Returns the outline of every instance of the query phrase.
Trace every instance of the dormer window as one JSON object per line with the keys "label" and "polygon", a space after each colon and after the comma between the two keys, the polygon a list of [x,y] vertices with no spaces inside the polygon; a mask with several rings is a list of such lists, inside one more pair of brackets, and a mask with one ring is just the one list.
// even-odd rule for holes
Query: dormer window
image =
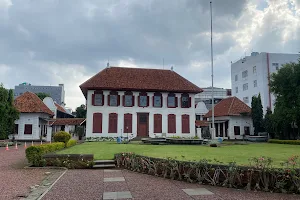
{"label": "dormer window", "polygon": [[173,108],[177,107],[177,98],[174,93],[169,93],[171,94],[168,94],[167,100],[168,106],[169,108]]}
{"label": "dormer window", "polygon": [[153,100],[153,107],[162,107],[162,94],[160,93],[154,93]]}
{"label": "dormer window", "polygon": [[120,105],[120,95],[119,97],[118,92],[110,92],[110,95],[108,95],[108,100],[109,106],[114,106],[116,107]]}

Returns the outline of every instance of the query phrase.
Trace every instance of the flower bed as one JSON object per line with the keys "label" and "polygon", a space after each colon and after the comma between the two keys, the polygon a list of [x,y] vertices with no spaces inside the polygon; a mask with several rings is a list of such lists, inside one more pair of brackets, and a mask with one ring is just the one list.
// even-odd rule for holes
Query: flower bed
{"label": "flower bed", "polygon": [[65,168],[73,169],[92,168],[92,167],[94,163],[94,158],[93,154],[47,154],[43,156],[43,158],[45,161],[45,165],[48,166],[67,167]]}
{"label": "flower bed", "polygon": [[249,167],[243,166],[237,166],[236,163],[232,162],[227,165],[219,162],[216,164],[210,164],[210,161],[204,159],[197,162],[179,161],[172,159],[161,159],[142,156],[130,153],[122,153],[114,155],[118,167],[123,167],[133,171],[135,171],[177,180],[182,180],[190,182],[195,182],[203,184],[208,184],[216,186],[229,187],[251,190],[258,190],[274,192],[293,193],[300,193],[300,181],[299,158],[296,156],[291,157],[283,164],[283,168],[277,169],[272,167],[272,159],[263,157],[250,159]]}
{"label": "flower bed", "polygon": [[87,142],[96,142],[111,141],[116,141],[117,139],[117,137],[88,137],[84,140]]}

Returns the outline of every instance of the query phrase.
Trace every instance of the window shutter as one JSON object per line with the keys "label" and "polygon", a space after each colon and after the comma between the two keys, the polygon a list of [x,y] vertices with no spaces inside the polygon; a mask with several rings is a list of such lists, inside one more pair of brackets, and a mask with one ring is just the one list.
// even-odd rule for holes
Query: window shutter
{"label": "window shutter", "polygon": [[93,116],[93,133],[102,133],[102,113],[94,113]]}
{"label": "window shutter", "polygon": [[[132,114],[126,113],[128,114],[124,114],[124,133],[132,133]],[[128,130],[126,129],[128,126]]]}
{"label": "window shutter", "polygon": [[178,107],[178,97],[175,97],[175,107]]}
{"label": "window shutter", "polygon": [[92,94],[92,105],[95,105],[95,94]]}
{"label": "window shutter", "polygon": [[189,119],[189,115],[182,115],[182,133],[190,133],[190,126]]}
{"label": "window shutter", "polygon": [[110,106],[110,95],[108,95],[108,106]]}
{"label": "window shutter", "polygon": [[149,107],[149,96],[147,96],[147,107]]}
{"label": "window shutter", "polygon": [[176,115],[172,114],[169,114],[168,117],[168,133],[176,133]]}
{"label": "window shutter", "polygon": [[138,105],[140,108],[140,96],[138,96]]}
{"label": "window shutter", "polygon": [[154,99],[154,95],[152,98],[152,106],[154,107],[155,106]]}
{"label": "window shutter", "polygon": [[123,95],[122,100],[123,107],[125,107],[125,95]]}
{"label": "window shutter", "polygon": [[132,99],[132,108],[134,106],[135,102],[135,96],[133,94]]}
{"label": "window shutter", "polygon": [[181,108],[183,108],[182,95],[180,98],[180,102]]}
{"label": "window shutter", "polygon": [[160,114],[154,114],[154,133],[162,133],[162,115]]}
{"label": "window shutter", "polygon": [[118,95],[117,98],[117,106],[121,105],[120,104],[120,95]]}
{"label": "window shutter", "polygon": [[102,107],[104,104],[104,94],[102,94]]}
{"label": "window shutter", "polygon": [[163,107],[163,96],[161,94],[161,107]]}
{"label": "window shutter", "polygon": [[191,102],[191,97],[189,97],[189,107],[192,107]]}

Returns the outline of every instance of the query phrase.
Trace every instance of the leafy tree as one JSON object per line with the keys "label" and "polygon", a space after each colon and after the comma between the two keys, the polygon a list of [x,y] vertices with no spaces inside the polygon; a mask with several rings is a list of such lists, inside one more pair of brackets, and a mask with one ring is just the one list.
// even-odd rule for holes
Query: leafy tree
{"label": "leafy tree", "polygon": [[14,124],[15,120],[19,118],[19,114],[17,110],[15,108],[13,104],[13,92],[14,91],[5,89],[1,83],[0,86],[0,139],[7,139],[9,134],[12,134],[14,130]]}
{"label": "leafy tree", "polygon": [[37,96],[42,100],[47,97],[50,97],[50,95],[46,93],[36,93]]}
{"label": "leafy tree", "polygon": [[296,63],[290,63],[286,64],[275,73],[271,74],[270,85],[271,90],[276,97],[275,107],[274,112],[274,120],[275,126],[274,126],[276,133],[280,138],[289,139],[293,139],[297,138],[297,134],[299,137],[299,128],[297,132],[296,125],[300,126],[300,60]]}
{"label": "leafy tree", "polygon": [[272,113],[271,109],[268,107],[266,111],[266,113],[264,119],[264,124],[265,132],[266,130],[269,134],[271,138],[275,138],[274,127],[273,129]]}
{"label": "leafy tree", "polygon": [[263,109],[261,101],[261,98],[260,93],[257,97],[255,96],[252,97],[251,108],[251,113],[254,129],[255,136],[259,134],[257,133],[263,130]]}
{"label": "leafy tree", "polygon": [[84,104],[82,104],[82,105],[76,108],[76,117],[79,118],[86,118],[86,109]]}

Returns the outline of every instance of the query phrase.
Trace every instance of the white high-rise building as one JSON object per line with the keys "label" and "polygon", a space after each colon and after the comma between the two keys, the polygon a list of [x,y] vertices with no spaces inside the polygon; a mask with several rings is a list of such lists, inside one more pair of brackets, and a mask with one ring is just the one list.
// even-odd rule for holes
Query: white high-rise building
{"label": "white high-rise building", "polygon": [[237,97],[251,107],[252,96],[257,95],[260,93],[264,112],[265,113],[268,107],[274,111],[275,96],[270,92],[269,84],[270,80],[269,78],[271,74],[276,72],[284,64],[292,62],[297,62],[300,57],[299,54],[268,53],[264,52],[260,53],[256,52],[252,52],[251,55],[237,61],[231,64],[231,75],[232,95]]}

